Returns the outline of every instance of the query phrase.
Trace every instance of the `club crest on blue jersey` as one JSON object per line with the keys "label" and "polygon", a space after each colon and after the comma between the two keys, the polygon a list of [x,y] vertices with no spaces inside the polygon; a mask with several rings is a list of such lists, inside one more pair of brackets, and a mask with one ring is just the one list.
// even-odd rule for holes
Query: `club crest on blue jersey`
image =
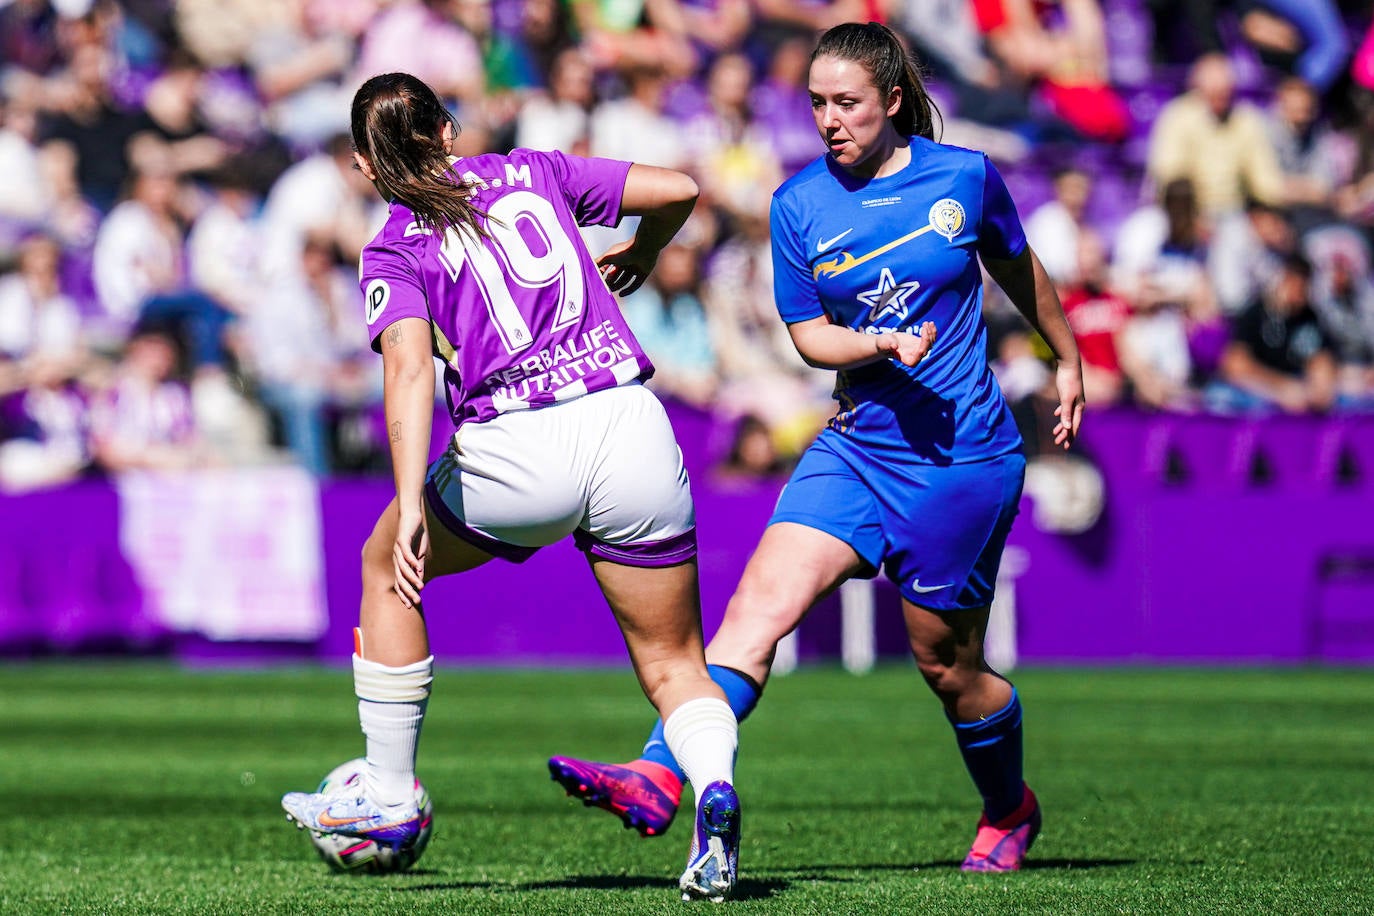
{"label": "club crest on blue jersey", "polygon": [[940,235],[952,242],[954,237],[963,229],[966,221],[966,215],[963,206],[957,201],[951,198],[944,198],[939,200],[930,208],[928,219],[930,226]]}

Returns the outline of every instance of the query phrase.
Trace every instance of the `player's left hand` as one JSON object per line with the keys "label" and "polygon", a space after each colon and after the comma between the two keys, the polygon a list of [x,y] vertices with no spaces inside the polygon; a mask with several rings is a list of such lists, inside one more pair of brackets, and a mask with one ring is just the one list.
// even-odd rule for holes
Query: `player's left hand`
{"label": "player's left hand", "polygon": [[658,251],[645,251],[632,240],[616,244],[597,259],[597,265],[610,290],[623,297],[635,292],[643,284],[656,262]]}
{"label": "player's left hand", "polygon": [[933,322],[927,321],[920,326],[918,333],[892,332],[876,335],[875,341],[878,352],[891,358],[896,359],[905,365],[913,367],[928,355],[936,337],[936,328]]}
{"label": "player's left hand", "polygon": [[1058,419],[1053,431],[1055,444],[1067,450],[1077,438],[1081,424],[1085,401],[1081,364],[1060,362],[1056,369],[1056,386],[1060,404],[1055,408],[1054,414]]}

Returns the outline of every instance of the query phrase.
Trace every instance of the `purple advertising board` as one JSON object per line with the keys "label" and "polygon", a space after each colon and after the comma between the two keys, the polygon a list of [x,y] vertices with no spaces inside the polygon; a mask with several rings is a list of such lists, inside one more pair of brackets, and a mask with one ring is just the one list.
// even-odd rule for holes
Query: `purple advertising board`
{"label": "purple advertising board", "polygon": [[[1026,495],[1009,544],[1019,559],[1000,587],[1015,591],[1017,657],[1021,663],[1374,663],[1374,417],[1229,419],[1100,412],[1093,415],[1077,451],[1100,471],[1105,499],[1097,522],[1080,533],[1062,533],[1037,522],[1036,495]],[[150,598],[146,562],[131,564],[120,488],[93,479],[33,494],[0,497],[0,653],[15,655],[101,651],[172,652],[187,660],[313,658],[342,663],[349,657],[360,589],[359,548],[392,494],[389,480],[369,478],[318,481],[318,574],[328,615],[317,638],[286,642],[238,641],[181,619],[171,627]],[[426,608],[434,653],[447,665],[620,665],[627,657],[614,622],[579,551],[564,542],[542,550],[522,565],[499,561],[427,587]],[[711,462],[728,444],[729,428],[708,417],[689,413],[673,417],[688,458],[698,510],[704,629],[712,633],[776,500],[782,481],[740,482],[714,473]],[[836,602],[829,598],[798,630],[801,658],[834,658],[840,649]],[[876,644],[882,656],[904,653],[897,592],[881,580],[874,587]]]}

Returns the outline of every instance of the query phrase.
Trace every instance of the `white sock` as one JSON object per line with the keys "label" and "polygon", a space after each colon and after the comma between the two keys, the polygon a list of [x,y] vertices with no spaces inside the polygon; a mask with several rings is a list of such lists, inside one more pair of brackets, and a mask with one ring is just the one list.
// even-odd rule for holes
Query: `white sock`
{"label": "white sock", "polygon": [[733,771],[738,741],[738,723],[727,702],[709,696],[685,702],[664,721],[664,737],[669,749],[692,784],[699,805],[703,790],[714,781],[725,781],[733,784]]}
{"label": "white sock", "polygon": [[355,654],[353,660],[355,691],[359,699],[359,718],[366,741],[366,785],[368,797],[380,805],[392,806],[412,803],[414,798],[415,766],[418,743],[432,682],[433,656],[407,666],[390,667],[366,660]]}

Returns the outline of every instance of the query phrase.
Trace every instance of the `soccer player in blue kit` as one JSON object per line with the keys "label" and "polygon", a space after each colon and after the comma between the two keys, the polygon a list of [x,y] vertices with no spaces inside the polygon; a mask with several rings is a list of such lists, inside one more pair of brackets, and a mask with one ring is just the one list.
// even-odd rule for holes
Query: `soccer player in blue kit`
{"label": "soccer player in blue kit", "polygon": [[[829,151],[782,185],[773,196],[771,219],[776,305],[800,354],[812,365],[837,370],[838,411],[800,460],[706,651],[709,670],[742,721],[762,692],[778,641],[797,626],[814,603],[845,580],[883,572],[899,587],[910,644],[920,672],[943,705],[983,807],[965,871],[1018,870],[1041,825],[1040,805],[1022,777],[1022,708],[1016,689],[985,663],[983,645],[1000,557],[1021,495],[1025,464],[1020,436],[987,360],[979,260],[1053,351],[1058,400],[1053,440],[1066,449],[1078,434],[1084,402],[1079,352],[1051,282],[1026,241],[1013,202],[994,166],[982,153],[934,143],[933,107],[897,36],[880,24],[847,23],[825,32],[812,55],[808,81],[814,120]],[[682,774],[664,743],[660,723],[637,761],[616,765],[559,756],[549,760],[551,774],[569,793],[615,813],[646,836],[666,831],[676,811]],[[934,343],[923,359],[917,351],[921,340]]]}

